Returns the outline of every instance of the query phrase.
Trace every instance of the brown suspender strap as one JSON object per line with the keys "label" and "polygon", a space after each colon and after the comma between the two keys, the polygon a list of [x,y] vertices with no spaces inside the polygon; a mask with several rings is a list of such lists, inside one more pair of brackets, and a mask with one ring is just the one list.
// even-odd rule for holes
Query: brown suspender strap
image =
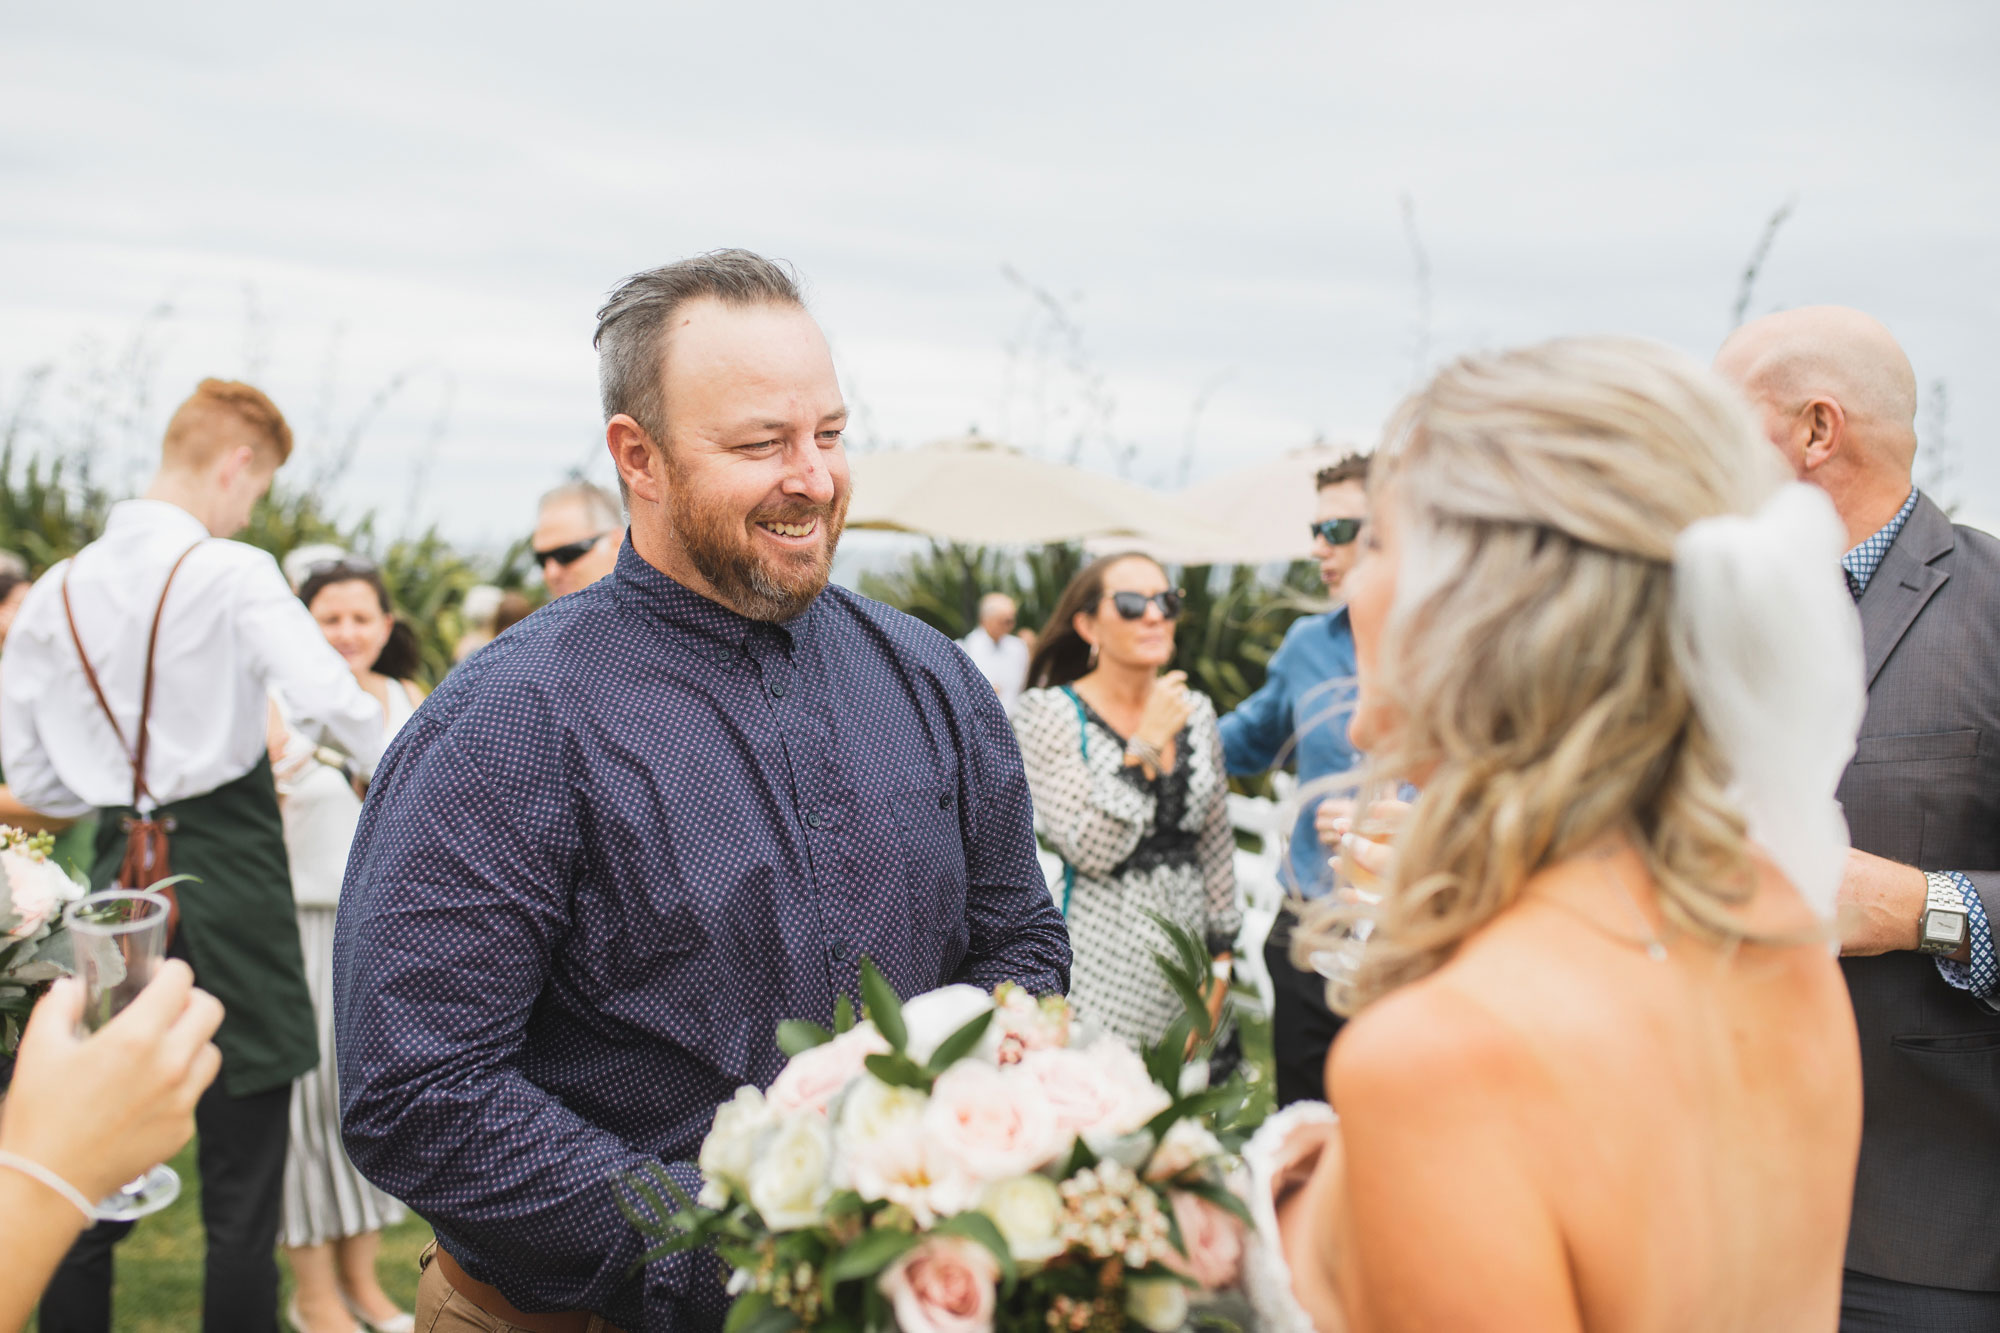
{"label": "brown suspender strap", "polygon": [[[133,771],[132,815],[123,821],[128,843],[114,883],[122,888],[143,889],[171,876],[169,843],[174,821],[146,818],[140,808],[140,800],[152,798],[145,779],[157,644],[167,597],[179,568],[202,542],[197,542],[184,551],[169,570],[149,631],[143,677],[143,690],[135,744],[127,742],[82,644],[69,594],[69,577],[74,568],[74,559],[64,574],[61,591],[66,620],[84,675]],[[178,896],[172,885],[160,890],[170,904],[169,939],[177,928],[179,915]]]}

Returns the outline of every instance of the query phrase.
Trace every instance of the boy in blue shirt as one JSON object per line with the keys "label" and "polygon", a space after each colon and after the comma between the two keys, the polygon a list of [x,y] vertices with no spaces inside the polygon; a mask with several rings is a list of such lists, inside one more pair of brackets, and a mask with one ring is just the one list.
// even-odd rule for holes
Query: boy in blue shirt
{"label": "boy in blue shirt", "polygon": [[[1354,696],[1355,648],[1344,604],[1295,621],[1270,661],[1264,686],[1219,722],[1227,769],[1231,775],[1254,775],[1295,760],[1301,784],[1350,770],[1358,761],[1346,734]],[[1294,967],[1288,957],[1294,917],[1282,911],[1264,949],[1273,984],[1273,1015],[1278,1105],[1324,1097],[1324,1065],[1329,1047],[1343,1021],[1328,1009],[1320,976]],[[1351,455],[1317,473],[1313,547],[1329,597],[1338,600],[1342,582],[1359,554],[1359,538],[1367,511],[1367,455]],[[1302,810],[1289,843],[1287,890],[1311,899],[1333,887],[1327,851],[1319,839],[1313,805]]]}

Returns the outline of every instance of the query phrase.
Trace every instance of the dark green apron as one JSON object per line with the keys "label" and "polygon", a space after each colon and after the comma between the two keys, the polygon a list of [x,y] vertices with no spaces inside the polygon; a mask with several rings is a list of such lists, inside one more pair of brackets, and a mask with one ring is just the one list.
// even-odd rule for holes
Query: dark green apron
{"label": "dark green apron", "polygon": [[[205,794],[161,806],[158,817],[175,821],[170,837],[170,869],[199,879],[177,886],[180,916],[175,952],[185,952],[199,983],[225,1005],[225,1017],[215,1039],[223,1057],[221,1078],[230,1096],[245,1096],[281,1087],[318,1064],[317,1028],[306,984],[281,819],[268,756],[248,774]],[[107,888],[118,872],[127,845],[122,823],[130,808],[105,809],[99,822],[92,887]]]}

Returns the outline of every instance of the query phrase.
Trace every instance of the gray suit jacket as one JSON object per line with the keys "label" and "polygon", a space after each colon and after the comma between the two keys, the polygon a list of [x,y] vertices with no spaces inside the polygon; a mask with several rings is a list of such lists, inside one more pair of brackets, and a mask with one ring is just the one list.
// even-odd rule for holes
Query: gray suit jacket
{"label": "gray suit jacket", "polygon": [[[1924,870],[1962,870],[1974,881],[1989,919],[2000,923],[2000,540],[1952,523],[1926,496],[1921,498],[1860,600],[1868,678],[1868,705],[1856,752],[1839,790],[1855,847]],[[1863,1056],[1865,1120],[1847,1265],[1866,1274],[1919,1285],[2000,1292],[2000,1014],[1942,981],[1931,956],[1901,952],[1842,961],[1857,1017]]]}

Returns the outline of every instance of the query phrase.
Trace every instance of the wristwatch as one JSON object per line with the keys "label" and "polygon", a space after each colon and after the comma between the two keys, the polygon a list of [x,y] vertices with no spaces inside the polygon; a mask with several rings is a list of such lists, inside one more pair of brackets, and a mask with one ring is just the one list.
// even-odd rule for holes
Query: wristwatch
{"label": "wristwatch", "polygon": [[1926,872],[1927,892],[1926,906],[1919,923],[1919,951],[1933,955],[1948,956],[1956,953],[1968,943],[1969,923],[1962,893],[1951,876],[1938,872]]}

